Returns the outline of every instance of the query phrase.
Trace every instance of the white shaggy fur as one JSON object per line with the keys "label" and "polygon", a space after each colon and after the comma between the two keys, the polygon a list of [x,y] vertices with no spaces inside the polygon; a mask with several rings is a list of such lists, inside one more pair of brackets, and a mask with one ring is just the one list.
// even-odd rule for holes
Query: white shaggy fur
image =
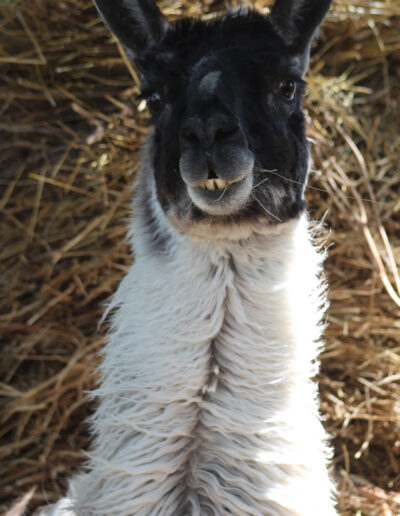
{"label": "white shaggy fur", "polygon": [[[132,227],[136,261],[115,295],[111,308],[114,312],[112,332],[104,353],[101,385],[95,394],[100,402],[92,422],[97,441],[89,458],[88,471],[73,479],[69,495],[71,511],[66,511],[65,499],[47,514],[93,516],[206,515],[335,516],[331,485],[326,468],[327,458],[324,432],[319,418],[316,385],[310,380],[318,370],[317,356],[320,348],[321,319],[324,300],[320,277],[321,256],[312,245],[305,216],[286,223],[260,228],[239,239],[221,237],[213,241],[200,241],[178,233],[168,222],[158,205],[152,184],[151,204],[162,232],[168,236],[167,252],[153,252],[148,245],[149,234],[140,209],[136,209]],[[144,181],[150,182],[149,163],[145,160],[138,195],[144,195]]]}

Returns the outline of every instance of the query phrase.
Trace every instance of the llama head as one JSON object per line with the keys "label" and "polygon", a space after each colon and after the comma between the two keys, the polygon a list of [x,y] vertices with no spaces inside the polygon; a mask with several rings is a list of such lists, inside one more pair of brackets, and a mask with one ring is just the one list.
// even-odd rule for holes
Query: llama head
{"label": "llama head", "polygon": [[152,149],[154,181],[158,202],[169,219],[186,228],[202,222],[230,224],[251,223],[275,223],[295,217],[304,209],[304,187],[307,177],[309,157],[302,110],[303,78],[307,67],[312,39],[332,0],[276,0],[269,17],[254,11],[238,11],[208,22],[185,18],[173,23],[168,22],[152,0],[93,0],[106,23],[122,43],[140,71],[142,83],[142,95],[147,101],[155,127]]}

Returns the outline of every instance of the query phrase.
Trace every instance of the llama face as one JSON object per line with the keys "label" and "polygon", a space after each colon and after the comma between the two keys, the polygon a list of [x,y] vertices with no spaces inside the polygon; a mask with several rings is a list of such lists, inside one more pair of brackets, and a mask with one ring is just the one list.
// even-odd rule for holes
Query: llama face
{"label": "llama face", "polygon": [[213,24],[182,22],[173,27],[167,35],[157,58],[141,63],[144,78],[142,94],[148,101],[156,130],[154,164],[157,193],[161,206],[167,214],[172,211],[186,221],[222,217],[243,221],[256,219],[273,223],[286,220],[299,214],[304,208],[303,194],[307,171],[308,152],[301,109],[301,98],[303,90],[302,71],[294,56],[289,55],[267,20],[256,14],[231,17]]}
{"label": "llama face", "polygon": [[252,11],[240,12],[209,22],[185,19],[169,25],[152,0],[95,0],[96,5],[111,29],[120,39],[138,66],[142,79],[142,97],[147,100],[155,128],[152,150],[152,170],[158,203],[171,222],[182,229],[201,223],[235,225],[247,223],[267,224],[283,222],[297,216],[305,208],[304,191],[308,166],[308,150],[301,104],[305,84],[302,78],[307,64],[312,37],[330,4],[330,0],[277,0],[269,18]]}

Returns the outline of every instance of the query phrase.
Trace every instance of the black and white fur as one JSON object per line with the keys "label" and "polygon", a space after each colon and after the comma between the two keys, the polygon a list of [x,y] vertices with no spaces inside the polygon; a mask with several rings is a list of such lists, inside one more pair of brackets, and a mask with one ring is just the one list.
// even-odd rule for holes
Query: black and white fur
{"label": "black and white fur", "polygon": [[135,250],[135,262],[112,300],[113,326],[101,368],[102,382],[95,394],[99,404],[92,421],[94,440],[86,471],[72,480],[68,496],[42,514],[95,516],[204,515],[334,516],[333,488],[327,472],[328,455],[324,433],[318,412],[317,389],[311,378],[317,373],[324,299],[320,276],[322,258],[312,245],[305,213],[304,188],[310,163],[301,104],[312,37],[330,6],[331,0],[277,0],[268,18],[254,11],[239,11],[210,22],[184,19],[170,25],[151,0],[95,0],[99,12],[134,60],[142,76],[142,95],[148,99],[155,127],[145,145],[130,230]]}

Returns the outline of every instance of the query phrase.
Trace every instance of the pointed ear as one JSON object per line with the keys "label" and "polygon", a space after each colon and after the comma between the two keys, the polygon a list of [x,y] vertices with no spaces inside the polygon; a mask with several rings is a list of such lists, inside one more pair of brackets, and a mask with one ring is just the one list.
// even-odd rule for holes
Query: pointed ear
{"label": "pointed ear", "polygon": [[152,0],[93,0],[96,7],[106,24],[127,50],[130,55],[133,59],[138,58],[150,48],[160,42],[168,27],[168,22],[161,12]]}
{"label": "pointed ear", "polygon": [[298,52],[300,66],[305,74],[308,64],[311,45],[313,38],[319,26],[329,9],[333,0],[276,0],[271,12],[270,18],[276,31],[282,36],[286,43]]}

